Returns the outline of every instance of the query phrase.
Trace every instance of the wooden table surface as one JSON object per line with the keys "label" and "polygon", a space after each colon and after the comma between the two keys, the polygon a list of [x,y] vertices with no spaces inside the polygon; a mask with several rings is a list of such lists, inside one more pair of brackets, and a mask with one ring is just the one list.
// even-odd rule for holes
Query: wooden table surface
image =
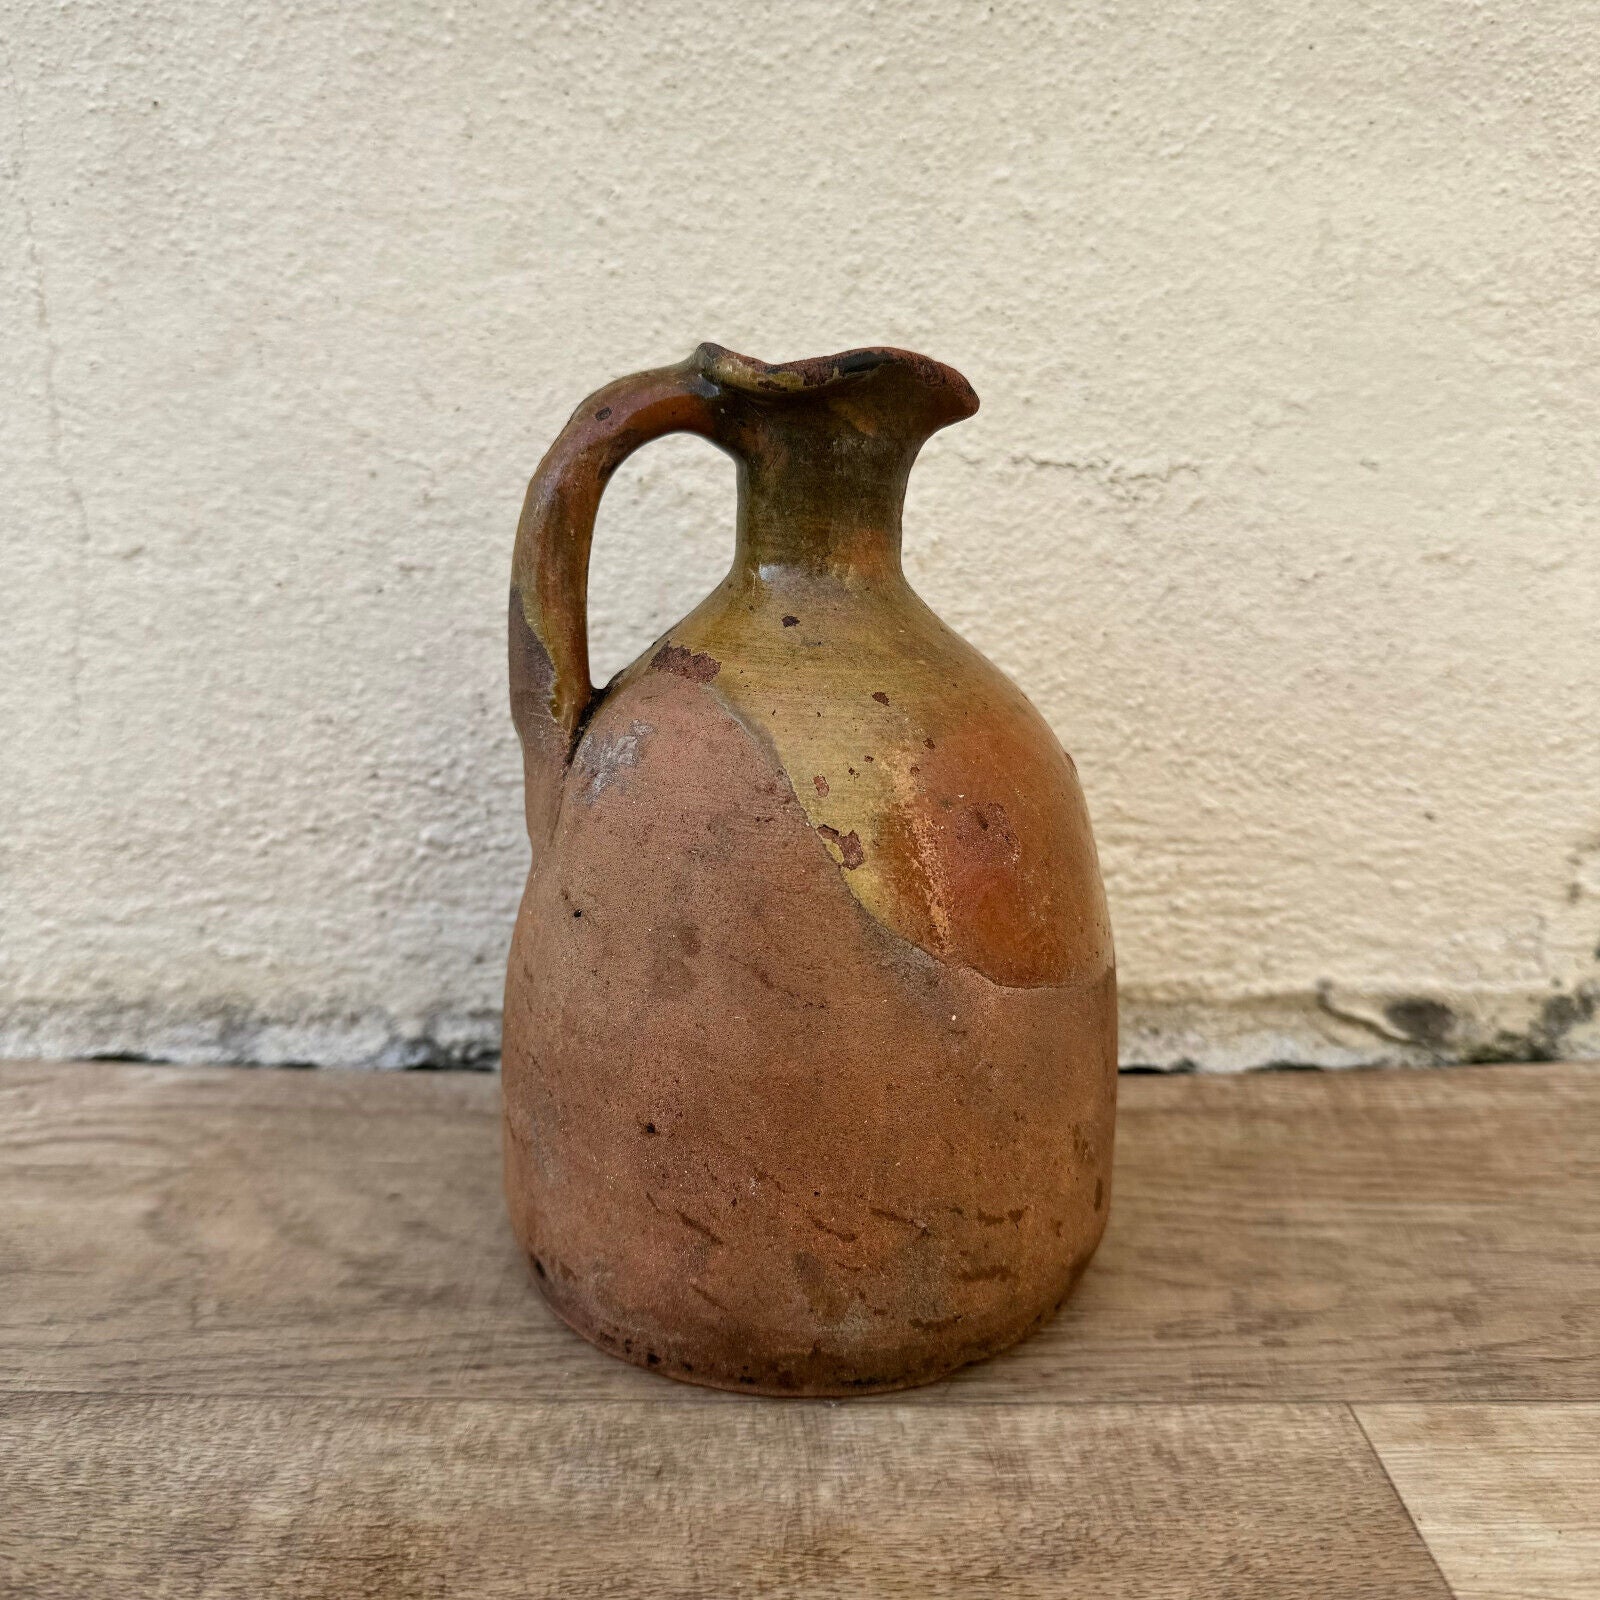
{"label": "wooden table surface", "polygon": [[1005,1596],[1537,1600],[1600,1595],[1600,1064],[1123,1079],[1112,1225],[1080,1292],[1053,1324],[1016,1350],[921,1392],[850,1402],[771,1401],[695,1390],[614,1361],[569,1334],[536,1298],[501,1213],[495,1078],[476,1074],[368,1074],[70,1063],[0,1065],[0,1594],[10,1599],[116,1596],[669,1596]]}

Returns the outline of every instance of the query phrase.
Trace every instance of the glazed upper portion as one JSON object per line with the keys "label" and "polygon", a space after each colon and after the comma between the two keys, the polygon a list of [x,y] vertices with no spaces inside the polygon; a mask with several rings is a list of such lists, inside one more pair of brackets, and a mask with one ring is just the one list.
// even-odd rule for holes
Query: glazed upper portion
{"label": "glazed upper portion", "polygon": [[628,669],[608,693],[607,716],[621,716],[644,685],[664,673],[686,679],[755,738],[752,760],[765,760],[785,782],[855,899],[880,925],[941,961],[975,970],[996,983],[1019,987],[1099,980],[1112,966],[1110,933],[1087,812],[1073,767],[1050,728],[1011,681],[942,623],[906,584],[883,585],[790,569],[764,574],[739,570]]}
{"label": "glazed upper portion", "polygon": [[529,489],[513,571],[512,702],[527,759],[530,834],[538,851],[551,836],[594,692],[589,682],[585,631],[587,562],[594,515],[609,472],[637,446],[666,432],[697,431],[734,454],[739,470],[738,550],[728,580],[606,692],[613,707],[629,701],[646,673],[677,674],[747,730],[800,803],[821,850],[835,861],[857,902],[881,925],[930,954],[1014,987],[1100,979],[1110,966],[1110,940],[1087,821],[1073,771],[1051,731],[1009,680],[940,623],[904,582],[899,562],[901,505],[910,468],[926,436],[977,407],[970,386],[949,368],[906,352],[878,348],[775,367],[705,345],[687,362],[610,384],[584,403],[545,458]]}
{"label": "glazed upper portion", "polygon": [[785,364],[764,363],[707,343],[684,362],[618,379],[580,404],[540,463],[530,483],[517,535],[512,578],[529,628],[551,662],[550,712],[567,739],[575,735],[593,692],[588,669],[586,586],[594,521],[605,485],[617,467],[645,442],[675,432],[697,432],[735,456],[739,475],[738,565],[757,570],[790,567],[881,581],[899,578],[900,509],[911,464],[930,433],[975,411],[978,399],[960,374],[926,357],[884,346]]}

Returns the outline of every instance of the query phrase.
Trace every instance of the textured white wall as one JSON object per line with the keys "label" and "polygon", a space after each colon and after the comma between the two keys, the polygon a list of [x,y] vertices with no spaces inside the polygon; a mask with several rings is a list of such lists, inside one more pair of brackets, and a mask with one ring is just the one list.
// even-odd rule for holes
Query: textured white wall
{"label": "textured white wall", "polygon": [[[861,4],[858,0],[443,5],[404,0],[109,5],[10,0],[0,62],[3,632],[0,636],[0,1050],[404,1063],[492,1050],[505,944],[526,861],[501,644],[511,537],[523,485],[545,443],[587,389],[712,339],[772,360],[885,341],[924,350],[968,374],[985,408],[928,449],[908,503],[907,564],[929,601],[1026,687],[1078,759],[1097,827],[1119,944],[1128,1061],[1224,1066],[1600,1049],[1593,1005],[1600,898],[1600,11],[1565,0]],[[593,581],[598,670],[619,666],[720,577],[730,548],[732,467],[702,444],[670,440],[628,465],[605,507]]]}

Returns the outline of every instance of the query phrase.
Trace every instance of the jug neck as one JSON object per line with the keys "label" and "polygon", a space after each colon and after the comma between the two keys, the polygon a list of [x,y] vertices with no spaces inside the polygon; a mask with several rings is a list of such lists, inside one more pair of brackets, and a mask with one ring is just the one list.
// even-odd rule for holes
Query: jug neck
{"label": "jug neck", "polygon": [[[818,419],[813,437],[773,440],[740,462],[736,563],[746,570],[768,573],[785,570],[863,581],[893,582],[901,578],[902,507],[915,448],[892,453],[851,449],[849,439],[829,438],[825,420]],[[799,430],[808,424],[797,416],[791,426]]]}
{"label": "jug neck", "polygon": [[714,437],[738,462],[739,510],[736,570],[769,574],[796,571],[863,583],[900,582],[901,511],[910,470],[923,444],[934,431],[976,410],[977,401],[966,381],[949,368],[904,351],[876,349],[781,365],[763,364],[714,346],[702,346],[693,360],[713,391]]}

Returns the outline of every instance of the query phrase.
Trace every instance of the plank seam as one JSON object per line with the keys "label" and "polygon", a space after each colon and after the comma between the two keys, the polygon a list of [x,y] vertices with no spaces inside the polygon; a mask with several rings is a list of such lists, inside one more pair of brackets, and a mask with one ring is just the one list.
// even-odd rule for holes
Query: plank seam
{"label": "plank seam", "polygon": [[1364,1441],[1369,1452],[1427,1555],[1446,1593],[1454,1600],[1462,1599],[1441,1566],[1437,1556],[1418,1523],[1409,1504],[1393,1478],[1382,1455],[1369,1434],[1356,1407],[1346,1402],[1345,1408]]}

